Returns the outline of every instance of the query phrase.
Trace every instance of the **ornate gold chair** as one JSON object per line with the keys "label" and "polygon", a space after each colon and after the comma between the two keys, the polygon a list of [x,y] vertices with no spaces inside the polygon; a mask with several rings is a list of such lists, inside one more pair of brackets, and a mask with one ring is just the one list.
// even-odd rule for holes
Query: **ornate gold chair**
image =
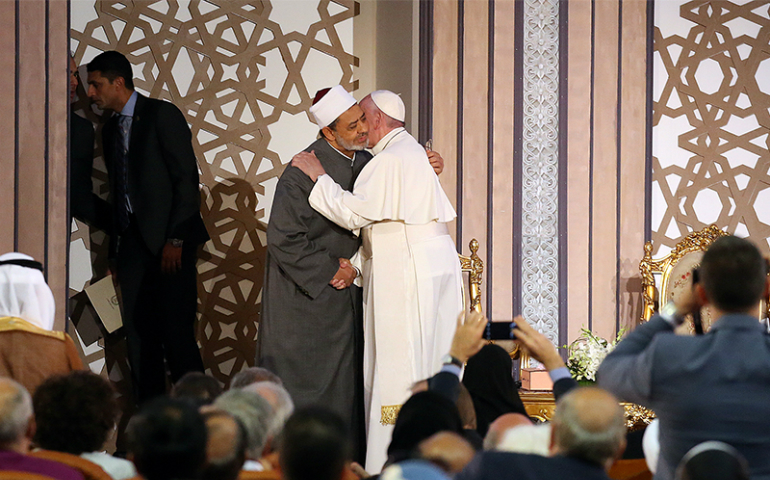
{"label": "ornate gold chair", "polygon": [[[704,252],[715,240],[728,234],[720,229],[715,225],[710,225],[702,230],[690,233],[676,245],[674,249],[666,255],[657,259],[652,259],[653,242],[646,242],[644,248],[644,256],[639,266],[642,279],[643,300],[642,321],[648,321],[661,306],[670,300],[678,297],[680,292],[692,285],[691,271],[699,265]],[[702,311],[703,329],[707,330],[711,323],[711,315],[707,308]],[[692,324],[689,320],[685,323],[688,329],[692,330]],[[656,283],[656,276],[659,276],[659,289]]]}
{"label": "ornate gold chair", "polygon": [[[639,268],[642,278],[643,302],[642,321],[648,321],[659,308],[669,300],[678,298],[679,294],[686,288],[691,288],[692,282],[691,274],[693,269],[699,265],[704,252],[715,240],[728,234],[714,225],[710,225],[702,230],[690,233],[677,244],[673,250],[666,255],[657,259],[652,258],[653,244],[647,241],[644,247],[645,252]],[[704,332],[710,327],[713,317],[709,307],[705,307],[701,313]],[[677,333],[695,333],[692,323],[689,318]],[[762,305],[760,319],[767,315],[767,304],[766,300]],[[656,277],[660,278],[657,283]]]}

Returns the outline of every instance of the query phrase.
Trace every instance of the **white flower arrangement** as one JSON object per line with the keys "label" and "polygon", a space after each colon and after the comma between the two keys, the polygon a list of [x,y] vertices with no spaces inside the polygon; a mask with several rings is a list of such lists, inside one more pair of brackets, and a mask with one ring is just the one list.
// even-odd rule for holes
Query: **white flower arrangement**
{"label": "white flower arrangement", "polygon": [[568,356],[567,366],[573,378],[580,382],[596,382],[596,373],[601,363],[604,359],[615,347],[625,333],[626,329],[621,329],[615,339],[611,342],[599,337],[588,329],[581,328],[581,336],[569,345],[562,348],[568,348],[569,358]]}

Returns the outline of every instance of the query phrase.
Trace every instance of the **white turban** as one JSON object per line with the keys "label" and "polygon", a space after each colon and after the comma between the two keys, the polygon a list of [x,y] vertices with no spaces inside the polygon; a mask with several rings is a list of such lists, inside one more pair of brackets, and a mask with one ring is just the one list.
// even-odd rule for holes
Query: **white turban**
{"label": "white turban", "polygon": [[344,89],[341,85],[337,85],[329,90],[323,97],[310,107],[310,112],[313,116],[319,128],[328,126],[351,107],[357,103],[354,97]]}
{"label": "white turban", "polygon": [[[52,292],[47,284],[41,271],[34,268],[7,264],[0,266],[0,317],[10,316],[20,318],[46,330],[53,330],[55,311],[54,298]],[[35,261],[32,257],[23,254],[12,252],[0,256],[0,262],[8,260],[24,260]]]}
{"label": "white turban", "polygon": [[370,94],[370,96],[375,105],[384,113],[388,116],[400,122],[404,122],[405,116],[405,106],[399,95],[387,90],[378,90]]}

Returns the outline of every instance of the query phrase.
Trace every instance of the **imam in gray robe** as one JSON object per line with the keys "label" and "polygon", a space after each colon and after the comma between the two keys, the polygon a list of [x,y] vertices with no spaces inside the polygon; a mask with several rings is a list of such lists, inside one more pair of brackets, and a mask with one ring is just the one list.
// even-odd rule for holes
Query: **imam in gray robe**
{"label": "imam in gray robe", "polygon": [[[350,232],[338,226],[311,208],[307,199],[315,183],[296,167],[288,165],[277,184],[267,231],[267,252],[257,350],[257,364],[279,375],[297,407],[319,404],[336,410],[348,423],[357,440],[363,438],[363,330],[361,289],[355,285],[339,291],[328,284],[339,268],[339,258],[351,258],[356,252],[361,241]],[[353,161],[338,152],[324,139],[319,139],[305,150],[314,151],[327,173],[342,187],[351,190],[356,176],[372,156],[366,152],[357,152]]]}

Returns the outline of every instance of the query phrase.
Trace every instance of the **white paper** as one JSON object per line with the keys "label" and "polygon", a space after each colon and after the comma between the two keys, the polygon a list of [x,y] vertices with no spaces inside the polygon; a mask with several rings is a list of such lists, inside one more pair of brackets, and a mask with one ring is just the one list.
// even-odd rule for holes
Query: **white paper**
{"label": "white paper", "polygon": [[122,319],[118,297],[111,276],[109,275],[85,288],[86,293],[92,304],[98,316],[108,333],[112,333],[122,326]]}

